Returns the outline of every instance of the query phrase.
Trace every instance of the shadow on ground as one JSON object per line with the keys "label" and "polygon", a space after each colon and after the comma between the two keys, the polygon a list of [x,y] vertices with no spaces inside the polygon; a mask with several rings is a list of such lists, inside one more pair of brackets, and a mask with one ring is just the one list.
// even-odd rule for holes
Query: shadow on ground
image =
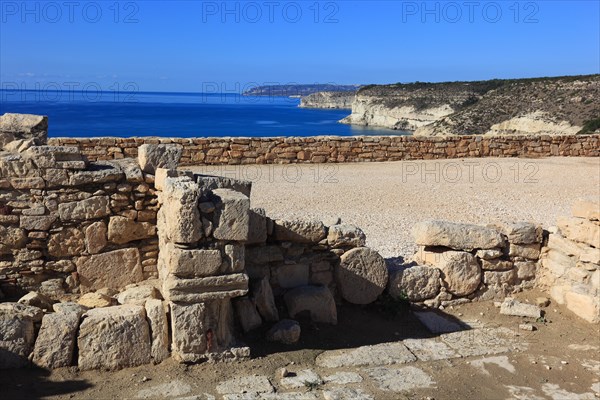
{"label": "shadow on ground", "polygon": [[[345,302],[337,307],[338,315],[338,325],[318,324],[311,322],[308,316],[299,315],[296,319],[301,325],[302,333],[298,343],[291,345],[267,342],[265,338],[270,325],[266,324],[262,327],[241,337],[245,344],[251,347],[253,357],[263,357],[270,354],[309,349],[316,350],[329,350],[353,348],[408,339],[431,338],[436,337],[443,333],[467,329],[471,328],[455,317],[437,310],[419,310],[412,306],[406,301],[394,299],[384,293],[375,303],[363,306],[355,305]],[[402,258],[386,259],[387,267],[398,268],[407,267]],[[286,318],[285,308],[280,306],[279,310],[281,318]],[[282,304],[282,299],[277,299],[278,304]]]}
{"label": "shadow on ground", "polygon": [[85,380],[50,381],[48,378],[51,372],[38,368],[32,367],[27,368],[8,370],[3,370],[0,374],[0,398],[4,400],[21,399],[35,400],[38,399],[46,399],[52,396],[71,394],[76,399],[77,394],[94,386]]}

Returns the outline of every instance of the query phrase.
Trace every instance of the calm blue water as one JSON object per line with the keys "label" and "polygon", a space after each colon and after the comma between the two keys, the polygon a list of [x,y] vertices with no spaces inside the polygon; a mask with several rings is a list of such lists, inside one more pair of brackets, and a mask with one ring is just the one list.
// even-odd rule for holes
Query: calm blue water
{"label": "calm blue water", "polygon": [[247,136],[256,137],[278,136],[351,135],[386,135],[403,133],[398,131],[349,126],[336,122],[350,114],[350,110],[323,110],[298,108],[299,100],[285,97],[258,97],[233,94],[169,93],[139,92],[135,93],[60,91],[26,91],[0,90],[0,115],[6,112],[40,114],[49,116],[49,137],[81,137],[104,136],[129,137],[136,136],[191,137]]}

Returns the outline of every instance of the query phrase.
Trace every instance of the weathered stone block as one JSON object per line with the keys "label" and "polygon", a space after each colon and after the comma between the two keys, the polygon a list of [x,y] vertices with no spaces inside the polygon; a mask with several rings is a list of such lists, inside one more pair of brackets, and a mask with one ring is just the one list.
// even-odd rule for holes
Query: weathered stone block
{"label": "weathered stone block", "polygon": [[114,307],[98,308],[87,311],[79,330],[78,343],[79,356],[78,365],[81,370],[98,369],[114,370],[127,367],[132,367],[150,363],[151,359],[151,351],[150,334],[144,307],[132,305],[123,305]]}
{"label": "weathered stone block", "polygon": [[233,303],[236,312],[237,318],[244,332],[248,332],[257,328],[262,325],[262,320],[257,310],[255,305],[252,300],[247,297],[241,297],[234,300]]}
{"label": "weathered stone block", "polygon": [[119,304],[130,304],[143,306],[148,300],[159,299],[161,298],[159,291],[153,286],[149,284],[140,284],[139,286],[134,284],[130,286],[118,295],[117,300]]}
{"label": "weathered stone block", "polygon": [[213,236],[218,240],[239,241],[244,241],[248,240],[249,230],[249,221],[250,199],[242,193],[229,189],[215,189],[213,192],[216,209],[215,211]]}
{"label": "weathered stone block", "polygon": [[267,333],[266,337],[268,341],[284,343],[285,344],[293,344],[297,342],[300,338],[301,333],[301,329],[300,324],[296,321],[288,319],[283,319],[272,326]]}
{"label": "weathered stone block", "polygon": [[474,292],[480,284],[482,276],[482,272],[477,260],[471,253],[460,251],[444,251],[439,253],[429,252],[422,252],[428,255],[424,261],[440,269],[442,273],[442,278],[447,287],[449,292],[457,296],[465,296]]}
{"label": "weathered stone block", "polygon": [[275,221],[273,235],[275,240],[282,241],[286,241],[302,243],[317,243],[326,238],[327,233],[326,228],[322,222],[317,220],[299,219],[294,220],[279,220]]}
{"label": "weathered stone block", "polygon": [[27,237],[23,229],[11,227],[7,227],[0,225],[0,242],[8,247],[13,248],[23,248],[27,240]]}
{"label": "weathered stone block", "polygon": [[220,250],[209,250],[205,249],[193,250],[180,249],[172,245],[168,245],[165,250],[167,251],[166,258],[166,266],[168,273],[180,278],[184,278],[207,277],[221,274],[222,260]]}
{"label": "weathered stone block", "polygon": [[33,363],[43,368],[53,369],[72,365],[73,357],[73,352],[75,345],[77,331],[81,314],[77,312],[72,312],[68,313],[54,313],[48,314],[43,317],[42,324],[35,345],[33,353]]}
{"label": "weathered stone block", "polygon": [[541,317],[541,311],[539,307],[535,305],[522,303],[518,301],[511,298],[506,298],[502,304],[500,310],[501,314],[533,318],[537,318]]}
{"label": "weathered stone block", "polygon": [[33,349],[35,337],[34,330],[34,319],[26,312],[19,312],[19,308],[5,303],[0,310],[0,369],[15,368],[23,367],[28,364],[28,357]]}
{"label": "weathered stone block", "polygon": [[77,270],[81,286],[82,292],[93,291],[105,287],[118,290],[122,289],[129,284],[136,283],[143,280],[139,251],[137,248],[128,248],[90,256],[88,257],[82,257],[77,260]]}
{"label": "weathered stone block", "polygon": [[595,248],[600,248],[600,225],[585,219],[577,218],[559,217],[556,224],[563,235],[574,241],[587,244]]}
{"label": "weathered stone block", "polygon": [[86,185],[121,181],[124,177],[123,171],[117,166],[109,162],[96,162],[90,164],[85,170],[77,171],[70,174],[69,183],[72,186]]}
{"label": "weathered stone block", "polygon": [[62,221],[85,220],[102,218],[110,214],[109,199],[107,196],[95,196],[88,199],[61,204],[59,204],[58,209],[60,218]]}
{"label": "weathered stone block", "polygon": [[190,303],[206,302],[212,300],[223,299],[242,296],[248,293],[248,276],[245,274],[231,274],[211,277],[190,279],[180,279],[172,277],[167,278],[163,284],[163,294],[165,299],[173,302]]}
{"label": "weathered stone block", "polygon": [[284,257],[282,251],[280,247],[276,245],[266,245],[268,246],[254,247],[248,247],[246,250],[246,259],[249,263],[254,264],[265,264],[273,262],[283,261]]}
{"label": "weathered stone block", "polygon": [[255,281],[251,286],[251,297],[254,302],[259,313],[266,321],[274,322],[279,320],[279,314],[275,302],[271,287],[267,278],[263,278]]}
{"label": "weathered stone block", "polygon": [[483,270],[495,271],[506,271],[512,269],[514,266],[513,262],[509,260],[495,259],[490,260],[482,260],[481,266]]}
{"label": "weathered stone block", "polygon": [[532,260],[536,260],[539,259],[541,247],[541,243],[521,244],[515,244],[511,243],[509,249],[509,257],[520,257]]}
{"label": "weathered stone block", "polygon": [[284,295],[284,300],[288,310],[289,315],[293,318],[302,312],[307,311],[310,315],[311,321],[336,325],[337,323],[337,311],[334,299],[330,291],[327,287],[319,286],[305,286],[293,289]]}
{"label": "weathered stone block", "polygon": [[178,166],[183,150],[182,146],[173,144],[143,144],[138,149],[138,162],[142,170],[147,173],[154,174],[157,168],[176,169]]}
{"label": "weathered stone block", "polygon": [[600,204],[598,201],[584,200],[579,200],[573,205],[572,214],[575,217],[584,218],[590,220],[596,221],[600,220]]}
{"label": "weathered stone block", "polygon": [[23,215],[20,219],[20,227],[27,230],[32,231],[46,231],[50,228],[57,218],[53,215],[43,216],[27,216]]}
{"label": "weathered stone block", "polygon": [[359,247],[346,252],[341,256],[339,265],[335,271],[337,285],[343,298],[353,304],[368,304],[376,300],[386,287],[388,282],[388,273],[385,261],[381,255],[372,249],[365,247]]}
{"label": "weathered stone block", "polygon": [[443,246],[458,250],[491,249],[504,247],[504,239],[500,233],[493,229],[485,227],[474,225],[454,223],[442,221],[424,221],[415,225],[413,229],[413,234],[416,244],[424,246]]}
{"label": "weathered stone block", "polygon": [[366,236],[362,230],[354,225],[342,224],[337,224],[329,227],[327,238],[328,245],[333,248],[356,247],[363,247],[366,243]]}
{"label": "weathered stone block", "polygon": [[249,214],[249,230],[248,239],[245,244],[254,244],[265,243],[267,240],[267,219],[265,211],[262,209],[250,209]]}
{"label": "weathered stone block", "polygon": [[407,299],[412,302],[417,302],[436,297],[440,290],[440,282],[441,274],[439,269],[433,267],[419,266],[415,266],[390,273],[390,278],[388,288],[389,294],[393,297],[399,299]]}
{"label": "weathered stone block", "polygon": [[541,226],[539,225],[527,222],[515,222],[513,223],[506,223],[494,224],[490,226],[497,228],[502,233],[507,236],[508,240],[511,244],[524,244],[541,243],[543,230]]}
{"label": "weathered stone block", "polygon": [[232,243],[224,246],[224,250],[228,266],[226,273],[236,273],[244,271],[245,263],[245,245],[238,243]]}
{"label": "weathered stone block", "polygon": [[4,147],[5,145],[14,140],[23,139],[35,139],[40,144],[45,144],[47,140],[48,120],[47,116],[34,115],[30,114],[24,114],[6,113],[0,117],[0,148]]}
{"label": "weathered stone block", "polygon": [[50,235],[48,242],[48,252],[51,256],[58,257],[76,256],[83,254],[85,247],[85,242],[84,235],[78,228],[68,227],[57,233]]}
{"label": "weathered stone block", "polygon": [[165,186],[162,195],[162,206],[158,214],[158,222],[159,230],[164,227],[161,233],[167,239],[175,243],[189,244],[194,243],[202,238],[202,229],[201,216],[198,207],[200,192],[198,185],[187,178],[166,178],[164,184]]}
{"label": "weathered stone block", "polygon": [[306,264],[283,264],[273,269],[272,281],[282,288],[292,288],[300,286],[306,286],[309,282],[309,266]]}
{"label": "weathered stone block", "polygon": [[110,218],[108,226],[108,240],[113,243],[118,244],[123,244],[148,238],[156,235],[156,226],[148,222],[137,222],[127,218],[119,216],[114,216]]}
{"label": "weathered stone block", "polygon": [[108,232],[106,224],[102,221],[98,221],[88,226],[85,230],[85,236],[86,248],[89,254],[96,254],[102,251],[106,247],[107,243],[107,236]]}
{"label": "weathered stone block", "polygon": [[169,331],[167,316],[162,301],[157,299],[148,299],[145,303],[145,310],[151,333],[151,356],[155,364],[160,363],[169,357]]}
{"label": "weathered stone block", "polygon": [[233,341],[233,311],[230,299],[224,299],[205,303],[185,304],[170,303],[171,313],[172,339],[172,355],[175,360],[182,362],[196,362],[205,358],[211,353],[218,353],[230,348]]}

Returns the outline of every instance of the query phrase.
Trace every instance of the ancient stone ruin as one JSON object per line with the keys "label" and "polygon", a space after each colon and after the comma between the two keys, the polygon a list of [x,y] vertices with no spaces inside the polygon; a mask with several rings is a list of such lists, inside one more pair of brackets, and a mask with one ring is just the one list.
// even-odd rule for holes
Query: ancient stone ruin
{"label": "ancient stone ruin", "polygon": [[[409,301],[416,307],[444,307],[451,304],[484,299],[502,300],[519,291],[536,286],[549,290],[553,298],[590,322],[599,322],[600,239],[597,203],[577,203],[573,218],[558,222],[558,228],[549,232],[532,223],[503,223],[485,227],[428,220],[414,227],[415,242],[421,246],[412,263],[391,269],[376,251],[366,247],[366,238],[360,228],[337,221],[297,220],[273,220],[261,209],[253,209],[250,203],[251,183],[222,177],[201,175],[177,169],[182,153],[181,146],[170,144],[146,144],[139,147],[137,159],[90,162],[76,147],[46,145],[47,120],[43,117],[5,114],[0,121],[0,300],[0,368],[11,368],[34,364],[48,369],[76,365],[81,369],[116,369],[164,361],[169,356],[180,362],[245,358],[252,352],[243,342],[244,333],[265,325],[269,330],[265,339],[294,344],[302,333],[296,318],[305,317],[316,323],[337,324],[337,309],[345,303],[370,304],[383,294]],[[521,306],[507,298],[501,309],[508,314]]]}

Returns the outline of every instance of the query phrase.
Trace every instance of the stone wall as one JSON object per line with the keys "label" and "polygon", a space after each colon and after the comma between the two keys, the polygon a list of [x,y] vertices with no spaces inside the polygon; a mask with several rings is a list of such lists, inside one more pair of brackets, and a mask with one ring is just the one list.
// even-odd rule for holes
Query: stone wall
{"label": "stone wall", "polygon": [[590,322],[600,322],[600,205],[597,200],[593,201],[582,200],[576,203],[573,208],[572,217],[562,217],[557,222],[557,226],[550,229],[548,240],[542,252],[542,268],[538,281],[539,286],[550,293],[553,300],[560,304],[565,304],[567,308],[580,317]]}
{"label": "stone wall", "polygon": [[[83,293],[102,288],[123,289],[125,280],[139,281],[157,276],[158,241],[155,228],[158,203],[153,186],[153,176],[142,172],[137,163],[130,160],[103,162],[88,162],[75,147],[36,145],[41,139],[36,131],[34,136],[9,142],[0,153],[0,292],[11,297],[30,290],[42,291],[56,299],[63,295]],[[127,280],[121,277],[127,271]]]}
{"label": "stone wall", "polygon": [[461,136],[439,137],[389,136],[363,136],[349,137],[327,136],[314,137],[234,138],[201,138],[187,139],[165,138],[56,138],[50,139],[50,144],[59,145],[77,146],[89,160],[110,160],[137,156],[137,148],[143,144],[180,144],[183,148],[181,165],[209,164],[211,165],[242,164],[309,163],[349,162],[388,161],[480,157],[517,157],[584,156],[595,157],[600,156],[600,135],[523,136]]}
{"label": "stone wall", "polygon": [[416,225],[413,230],[415,241],[419,248],[410,266],[392,271],[389,286],[389,293],[394,297],[436,307],[473,300],[499,300],[524,289],[533,287],[539,266],[540,252],[543,240],[543,231],[541,226],[528,222],[506,223],[484,226],[435,221],[425,221]]}

